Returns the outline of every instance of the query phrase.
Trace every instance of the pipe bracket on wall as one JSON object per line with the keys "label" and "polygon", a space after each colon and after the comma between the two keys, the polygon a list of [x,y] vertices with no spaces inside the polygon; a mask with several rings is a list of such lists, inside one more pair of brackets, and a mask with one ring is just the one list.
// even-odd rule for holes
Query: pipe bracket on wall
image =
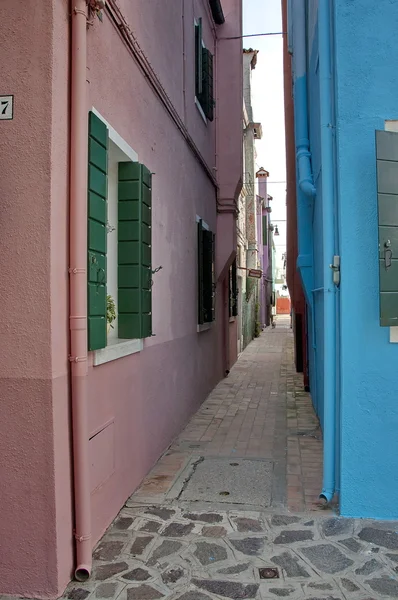
{"label": "pipe bracket on wall", "polygon": [[329,266],[332,270],[333,274],[333,283],[337,286],[341,285],[340,284],[340,256],[335,255],[333,258],[333,263]]}

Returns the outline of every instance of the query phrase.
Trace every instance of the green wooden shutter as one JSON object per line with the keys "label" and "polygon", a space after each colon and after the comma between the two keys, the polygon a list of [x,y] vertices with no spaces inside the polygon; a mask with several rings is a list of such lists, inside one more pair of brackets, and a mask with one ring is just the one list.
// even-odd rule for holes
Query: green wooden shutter
{"label": "green wooden shutter", "polygon": [[268,217],[267,215],[263,215],[262,218],[262,226],[263,242],[263,246],[267,246],[268,244]]}
{"label": "green wooden shutter", "polygon": [[89,117],[88,177],[88,350],[95,350],[105,347],[107,342],[106,305],[106,268],[107,234],[106,226],[107,220],[107,193],[108,131],[106,126],[94,113],[90,112]]}
{"label": "green wooden shutter", "polygon": [[208,120],[213,121],[214,115],[213,81],[213,56],[208,49],[202,47],[202,91],[199,99],[203,110]]}
{"label": "green wooden shutter", "polygon": [[198,100],[202,92],[202,73],[203,69],[202,64],[202,20],[200,17],[195,27],[195,93]]}
{"label": "green wooden shutter", "polygon": [[151,256],[151,172],[141,163],[126,162],[119,163],[118,181],[118,338],[125,339],[143,338],[152,336],[152,300],[151,291],[152,279]]}
{"label": "green wooden shutter", "polygon": [[235,316],[234,317],[238,315],[238,297],[237,274],[237,263],[236,259],[235,259],[232,265],[231,270],[231,276],[232,298],[232,316]]}
{"label": "green wooden shutter", "polygon": [[203,304],[204,322],[209,322],[213,321],[215,317],[215,313],[214,277],[214,244],[215,238],[213,233],[207,230],[203,230],[202,234],[203,236]]}
{"label": "green wooden shutter", "polygon": [[216,279],[215,260],[216,256],[215,255],[216,246],[215,245],[216,238],[215,234],[212,234],[212,319],[214,322],[215,318],[215,313],[216,305],[215,307],[216,295]]}
{"label": "green wooden shutter", "polygon": [[198,233],[197,237],[198,249],[198,323],[203,325],[204,321],[203,295],[204,286],[203,283],[203,236],[204,228],[203,230],[202,219],[198,223]]}

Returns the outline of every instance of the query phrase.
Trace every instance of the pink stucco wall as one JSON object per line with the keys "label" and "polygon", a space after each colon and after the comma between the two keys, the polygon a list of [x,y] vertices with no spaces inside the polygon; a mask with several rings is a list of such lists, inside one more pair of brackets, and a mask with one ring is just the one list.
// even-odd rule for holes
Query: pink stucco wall
{"label": "pink stucco wall", "polygon": [[[0,428],[0,556],[0,593],[54,598],[62,592],[71,575],[73,564],[73,520],[68,342],[68,226],[69,6],[65,0],[17,3],[3,0],[0,28],[2,92],[15,94],[15,120],[0,123],[1,207],[0,266],[2,274],[2,296],[0,358],[0,394],[2,405]],[[87,109],[96,108],[153,172],[153,265],[164,267],[155,277],[153,292],[153,338],[144,341],[144,351],[94,368],[89,355],[89,438],[93,465],[92,494],[92,531],[94,544],[157,459],[236,357],[229,353],[235,331],[229,324],[225,304],[223,276],[236,249],[234,214],[217,215],[217,190],[145,79],[106,13],[102,24],[97,20],[88,30],[87,82]],[[216,167],[216,137],[220,185],[219,200],[235,198],[241,174],[241,54],[234,45],[232,53],[215,44],[215,29],[206,0],[185,0],[173,3],[165,13],[162,0],[117,2],[210,170]],[[217,259],[218,273],[216,322],[209,331],[197,333],[197,214],[217,233]],[[205,123],[194,102],[194,17],[202,16],[204,43],[214,52],[221,85],[217,87],[217,120]],[[225,0],[226,24],[217,28],[220,36],[241,30],[240,0]],[[228,84],[233,62],[238,73]],[[234,85],[239,99],[234,103]]]}
{"label": "pink stucco wall", "polygon": [[13,121],[0,121],[0,198],[0,257],[2,309],[0,313],[0,387],[1,409],[0,438],[0,593],[55,597],[68,581],[72,564],[72,510],[68,378],[67,265],[67,221],[68,191],[67,187],[68,117],[69,19],[67,3],[62,0],[20,3],[4,0],[1,9],[0,35],[2,50],[0,54],[1,93],[14,94],[15,108]]}
{"label": "pink stucco wall", "polygon": [[[105,482],[93,492],[93,535],[97,540],[128,496],[134,490],[165,448],[222,375],[221,360],[216,346],[221,326],[220,318],[210,331],[197,334],[197,282],[196,215],[202,217],[212,230],[216,231],[216,190],[164,108],[151,90],[111,22],[105,18],[103,24],[95,27],[89,34],[88,60],[89,78],[88,107],[94,106],[138,154],[140,160],[154,172],[152,205],[153,233],[152,261],[154,266],[162,265],[163,269],[154,277],[153,298],[153,330],[157,337],[145,340],[143,352],[89,370],[90,416],[90,430],[93,434],[112,421],[113,432],[107,441],[114,454],[114,464],[101,474]],[[127,22],[132,23],[153,67],[176,106],[183,112],[184,96],[186,104],[186,125],[209,165],[215,165],[214,122],[205,124],[194,102],[194,60],[193,30],[194,18],[202,15],[204,40],[212,38],[210,24],[201,2],[185,1],[184,22],[181,17],[181,5],[174,16],[161,24],[156,16],[159,2],[149,3],[144,7],[139,1],[120,4]],[[182,62],[177,70],[174,63],[180,61],[183,54],[183,23],[185,27],[185,69],[186,91],[184,95]]]}

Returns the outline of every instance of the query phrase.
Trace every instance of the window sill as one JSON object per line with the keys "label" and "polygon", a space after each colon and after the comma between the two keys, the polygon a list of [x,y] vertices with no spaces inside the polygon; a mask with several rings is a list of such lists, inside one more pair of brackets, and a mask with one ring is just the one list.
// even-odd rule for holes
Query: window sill
{"label": "window sill", "polygon": [[229,317],[229,323],[234,323],[236,321],[236,317],[234,315],[233,317]]}
{"label": "window sill", "polygon": [[115,338],[117,339],[110,340],[109,345],[102,349],[94,351],[94,358],[93,365],[98,366],[105,363],[110,362],[129,355],[139,352],[143,349],[143,340],[139,339],[127,340],[122,340]]}
{"label": "window sill", "polygon": [[195,104],[203,120],[207,127],[207,119],[205,114],[199,101],[195,95]]}
{"label": "window sill", "polygon": [[209,330],[212,328],[213,322],[207,322],[209,323],[205,323],[197,325],[197,333],[198,333]]}

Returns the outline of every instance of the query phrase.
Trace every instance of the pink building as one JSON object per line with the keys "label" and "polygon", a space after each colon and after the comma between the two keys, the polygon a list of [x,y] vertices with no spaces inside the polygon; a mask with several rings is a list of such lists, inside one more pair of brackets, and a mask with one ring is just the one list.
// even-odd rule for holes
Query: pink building
{"label": "pink building", "polygon": [[[228,315],[229,273],[236,254],[236,205],[242,184],[242,115],[241,0],[190,0],[175,2],[132,0],[107,1],[65,0],[2,0],[0,35],[1,102],[0,147],[0,265],[2,276],[0,364],[1,419],[0,424],[0,593],[48,598],[59,596],[74,573],[82,580],[90,575],[92,547],[177,433],[236,358],[236,327]],[[107,295],[114,299],[117,318],[107,332]]]}
{"label": "pink building", "polygon": [[259,287],[260,321],[262,329],[270,325],[272,292],[272,254],[271,250],[272,234],[270,230],[270,216],[271,210],[270,201],[273,198],[267,192],[267,180],[269,176],[269,172],[262,167],[256,172],[256,177],[258,181],[257,212],[257,220],[259,255],[260,267],[263,272]]}

